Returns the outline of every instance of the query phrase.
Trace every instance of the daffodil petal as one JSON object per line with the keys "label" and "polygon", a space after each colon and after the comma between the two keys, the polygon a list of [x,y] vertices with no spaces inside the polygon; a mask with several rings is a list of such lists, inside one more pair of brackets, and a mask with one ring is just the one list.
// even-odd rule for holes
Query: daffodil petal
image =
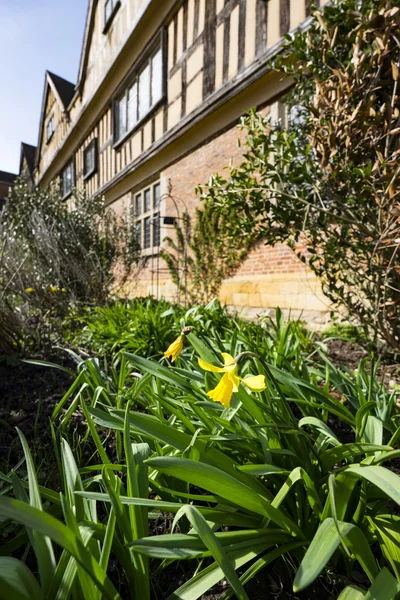
{"label": "daffodil petal", "polygon": [[231,382],[232,382],[233,388],[233,392],[238,392],[238,388],[241,380],[242,380],[239,376],[234,373],[229,373],[228,375]]}
{"label": "daffodil petal", "polygon": [[172,343],[171,343],[167,350],[163,353],[166,357],[171,359],[171,362],[174,362],[175,360],[179,355],[182,351],[183,347],[183,336],[181,335]]}
{"label": "daffodil petal", "polygon": [[207,371],[219,373],[225,372],[225,368],[223,367],[218,367],[211,364],[199,358],[198,361],[199,366],[204,370]]}
{"label": "daffodil petal", "polygon": [[220,402],[225,408],[229,408],[233,391],[233,384],[228,374],[224,374],[217,386],[212,390],[207,393],[207,396],[211,398],[215,402]]}
{"label": "daffodil petal", "polygon": [[265,379],[265,375],[258,375],[256,376],[252,376],[241,379],[242,383],[246,385],[250,390],[256,392],[260,392],[266,389]]}
{"label": "daffodil petal", "polygon": [[224,360],[224,363],[225,367],[231,367],[235,365],[236,365],[235,359],[230,354],[226,353],[221,353],[222,356]]}

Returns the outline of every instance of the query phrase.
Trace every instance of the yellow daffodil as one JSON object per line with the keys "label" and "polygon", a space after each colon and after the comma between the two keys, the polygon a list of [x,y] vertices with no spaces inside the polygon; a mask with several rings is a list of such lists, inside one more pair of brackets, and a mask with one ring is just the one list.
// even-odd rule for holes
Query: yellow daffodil
{"label": "yellow daffodil", "polygon": [[199,366],[204,370],[224,374],[215,389],[211,390],[207,393],[208,397],[212,398],[214,402],[220,402],[225,408],[229,408],[233,391],[237,393],[240,382],[241,382],[252,391],[257,392],[263,391],[266,387],[264,375],[251,376],[244,378],[238,377],[238,365],[235,359],[229,353],[221,353],[224,360],[224,367],[217,367],[198,358]]}
{"label": "yellow daffodil", "polygon": [[167,350],[163,353],[166,357],[171,359],[171,362],[174,362],[175,360],[179,355],[182,351],[183,347],[183,335],[180,335],[175,341],[171,343]]}
{"label": "yellow daffodil", "polygon": [[25,292],[28,293],[32,293],[34,291],[32,287],[29,287],[25,289]]}
{"label": "yellow daffodil", "polygon": [[183,342],[184,336],[188,334],[196,328],[193,327],[186,327],[182,329],[181,333],[175,341],[171,343],[167,350],[163,353],[166,357],[171,359],[173,363],[182,351],[183,347]]}

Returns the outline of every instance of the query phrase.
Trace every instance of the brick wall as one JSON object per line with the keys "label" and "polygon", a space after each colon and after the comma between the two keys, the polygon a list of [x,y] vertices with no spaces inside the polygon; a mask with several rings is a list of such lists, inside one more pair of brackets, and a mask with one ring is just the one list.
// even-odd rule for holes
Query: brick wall
{"label": "brick wall", "polygon": [[[221,301],[248,316],[263,313],[272,313],[277,305],[294,316],[301,316],[309,321],[323,322],[327,320],[331,308],[322,293],[320,283],[312,273],[287,246],[280,244],[273,248],[265,246],[261,240],[252,248],[234,276],[224,281],[220,295]],[[161,178],[163,193],[171,184],[173,196],[181,212],[186,207],[192,216],[195,208],[201,204],[195,192],[196,186],[207,182],[212,174],[217,173],[229,175],[227,167],[231,162],[234,166],[240,164],[244,147],[237,144],[238,138],[244,143],[245,135],[235,125],[166,169],[161,174]],[[156,259],[149,259],[148,265],[130,288],[130,293],[141,294],[154,293],[172,299],[176,299],[176,291],[165,270],[165,265],[160,259],[158,266],[161,270],[159,274],[159,286],[155,284],[157,264]],[[164,215],[176,216],[176,209],[171,201],[166,203]],[[169,230],[166,235],[172,235]]]}

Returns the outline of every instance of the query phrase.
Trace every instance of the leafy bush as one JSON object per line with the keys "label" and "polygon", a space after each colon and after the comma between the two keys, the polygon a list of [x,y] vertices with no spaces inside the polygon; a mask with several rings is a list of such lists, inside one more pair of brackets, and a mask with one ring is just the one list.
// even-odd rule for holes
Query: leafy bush
{"label": "leafy bush", "polygon": [[118,220],[114,212],[106,208],[103,200],[86,198],[78,193],[68,202],[63,201],[59,193],[52,193],[47,190],[31,190],[25,182],[19,180],[1,215],[0,230],[0,280],[1,310],[4,314],[0,318],[2,345],[15,345],[21,336],[7,331],[3,323],[16,321],[19,325],[14,328],[19,332],[24,329],[28,334],[30,320],[65,315],[70,306],[86,301],[104,303],[116,286],[123,283],[129,275],[138,256],[138,248],[135,237],[124,221]]}
{"label": "leafy bush", "polygon": [[270,246],[280,242],[288,243],[319,277],[324,291],[333,304],[343,307],[375,336],[380,336],[392,350],[400,348],[400,280],[398,254],[400,245],[398,156],[399,148],[398,106],[399,102],[399,47],[397,33],[400,22],[400,8],[387,0],[336,0],[325,7],[322,14],[316,13],[308,31],[287,36],[283,52],[276,64],[277,70],[292,77],[296,83],[288,101],[290,112],[288,129],[252,112],[242,119],[242,127],[248,132],[243,163],[231,169],[228,177],[215,176],[204,190],[204,197],[215,205],[216,214],[236,212],[236,218],[226,221],[226,236],[254,232]]}

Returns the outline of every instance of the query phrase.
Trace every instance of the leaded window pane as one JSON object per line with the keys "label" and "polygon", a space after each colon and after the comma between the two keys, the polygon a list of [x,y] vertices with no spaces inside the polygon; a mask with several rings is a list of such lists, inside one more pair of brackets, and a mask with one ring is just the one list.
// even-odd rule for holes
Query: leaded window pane
{"label": "leaded window pane", "polygon": [[141,73],[139,77],[139,120],[146,115],[150,108],[150,65],[148,65]]}
{"label": "leaded window pane", "polygon": [[152,207],[151,206],[151,191],[150,189],[146,189],[144,193],[144,212],[146,213],[150,211]]}
{"label": "leaded window pane", "polygon": [[138,88],[136,80],[131,86],[128,91],[128,131],[137,123],[138,117]]}
{"label": "leaded window pane", "polygon": [[155,212],[153,220],[153,246],[159,246],[160,244],[160,221],[159,214]]}
{"label": "leaded window pane", "polygon": [[161,99],[162,95],[163,80],[162,65],[162,51],[161,49],[153,56],[152,61],[151,88],[151,104],[154,105]]}
{"label": "leaded window pane", "polygon": [[160,200],[160,184],[156,184],[153,189],[154,201],[154,208],[159,208]]}
{"label": "leaded window pane", "polygon": [[118,139],[122,137],[126,133],[127,129],[127,124],[126,119],[127,121],[127,102],[126,95],[123,95],[118,102],[117,126],[117,131]]}
{"label": "leaded window pane", "polygon": [[140,216],[142,213],[142,199],[141,194],[137,194],[135,200],[135,212],[136,216]]}
{"label": "leaded window pane", "polygon": [[151,218],[149,217],[144,220],[144,248],[146,249],[151,247]]}

